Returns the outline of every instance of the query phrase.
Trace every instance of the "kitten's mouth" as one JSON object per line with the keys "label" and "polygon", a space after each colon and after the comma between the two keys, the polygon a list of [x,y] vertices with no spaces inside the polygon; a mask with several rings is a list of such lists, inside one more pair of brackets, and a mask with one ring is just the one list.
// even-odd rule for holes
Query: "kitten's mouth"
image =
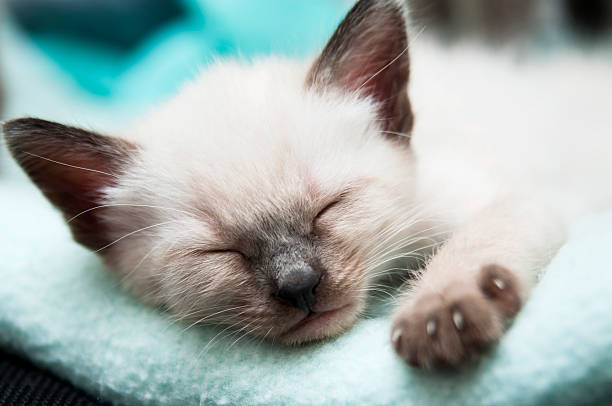
{"label": "kitten's mouth", "polygon": [[304,317],[292,326],[279,337],[284,343],[299,343],[322,338],[337,334],[342,331],[351,324],[354,318],[356,304],[348,304],[334,309],[323,311],[314,311]]}

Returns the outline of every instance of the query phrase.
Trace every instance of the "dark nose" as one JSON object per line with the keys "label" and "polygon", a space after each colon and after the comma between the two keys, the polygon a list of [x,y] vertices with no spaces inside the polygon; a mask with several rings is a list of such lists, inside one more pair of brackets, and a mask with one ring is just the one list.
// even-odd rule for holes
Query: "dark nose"
{"label": "dark nose", "polygon": [[295,307],[310,313],[316,299],[315,291],[321,277],[321,273],[309,266],[293,270],[279,278],[278,285],[278,290],[277,294],[279,298],[285,300]]}

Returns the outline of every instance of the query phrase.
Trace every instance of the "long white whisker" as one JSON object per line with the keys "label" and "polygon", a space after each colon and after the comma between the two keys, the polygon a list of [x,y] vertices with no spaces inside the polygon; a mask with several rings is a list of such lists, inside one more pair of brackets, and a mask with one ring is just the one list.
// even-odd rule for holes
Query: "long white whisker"
{"label": "long white whisker", "polygon": [[412,43],[418,39],[424,31],[426,27],[424,27],[409,41],[409,45],[402,51],[393,59],[388,63],[376,72],[361,85],[359,87],[356,92],[358,92],[372,80],[388,68],[398,60],[406,53],[407,53]]}
{"label": "long white whisker", "polygon": [[[241,305],[243,306],[238,306],[230,308],[225,309],[205,316],[193,322],[188,326],[184,329],[181,331],[184,332],[196,325],[202,324],[205,320],[210,319],[210,318],[215,316],[226,312],[238,310],[247,307],[247,305]],[[245,311],[238,313],[238,315],[245,313],[243,312]]]}
{"label": "long white whisker", "polygon": [[229,350],[243,338],[248,335],[254,333],[252,332],[257,330],[253,328],[250,332],[248,329],[249,326],[258,321],[257,319],[248,323],[237,332],[238,333],[242,332],[246,330],[240,337],[230,344],[230,345],[227,349]]}
{"label": "long white whisker", "polygon": [[115,244],[120,241],[137,233],[156,227],[174,222],[176,222],[179,220],[170,220],[172,221],[168,221],[160,223],[159,223],[145,227],[139,229],[129,233],[100,248],[94,251],[95,253],[99,252]]}
{"label": "long white whisker", "polygon": [[116,175],[106,172],[98,170],[82,167],[65,163],[48,158],[32,153],[25,151],[21,151],[25,154],[33,156],[41,159],[61,165],[73,168],[102,174],[117,178],[116,177]]}
{"label": "long white whisker", "polygon": [[67,223],[69,223],[80,216],[94,210],[102,208],[112,207],[119,206],[140,207],[155,208],[169,210],[191,215],[192,214],[183,210],[167,207],[152,205],[141,204],[137,204],[117,203],[119,204],[114,204],[100,205],[83,211],[79,213],[67,220]]}
{"label": "long white whisker", "polygon": [[409,47],[406,47],[405,49],[392,60],[376,72],[368,79],[361,85],[359,87],[357,90],[358,93],[364,86],[389,67],[405,54],[408,51]]}

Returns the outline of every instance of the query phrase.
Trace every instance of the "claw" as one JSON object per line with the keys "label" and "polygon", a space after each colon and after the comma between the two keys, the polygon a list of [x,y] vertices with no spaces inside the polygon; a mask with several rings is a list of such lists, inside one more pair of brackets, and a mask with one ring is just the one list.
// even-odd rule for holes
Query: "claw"
{"label": "claw", "polygon": [[498,289],[503,290],[504,290],[506,286],[504,281],[498,278],[494,278],[492,282],[493,282]]}
{"label": "claw", "polygon": [[434,319],[430,320],[429,320],[426,325],[426,331],[428,336],[433,336],[435,333],[437,329],[437,324],[436,320],[432,320]]}
{"label": "claw", "polygon": [[392,334],[391,340],[393,344],[394,345],[398,344],[397,343],[400,339],[402,335],[402,330],[399,328],[398,328],[394,330]]}
{"label": "claw", "polygon": [[454,324],[457,329],[458,330],[462,330],[464,326],[464,320],[463,316],[461,312],[457,310],[455,310],[452,315],[452,319]]}

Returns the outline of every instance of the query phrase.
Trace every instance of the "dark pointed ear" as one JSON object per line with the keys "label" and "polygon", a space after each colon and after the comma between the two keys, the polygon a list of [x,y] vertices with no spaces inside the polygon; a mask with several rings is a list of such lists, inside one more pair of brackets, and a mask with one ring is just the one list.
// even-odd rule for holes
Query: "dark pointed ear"
{"label": "dark pointed ear", "polygon": [[350,92],[355,92],[362,97],[370,97],[379,104],[380,119],[383,123],[383,130],[392,133],[409,133],[412,128],[413,118],[407,92],[409,73],[409,61],[405,11],[399,0],[360,0],[353,7],[337,29],[323,51],[310,70],[307,80],[307,86],[323,89],[331,86]]}
{"label": "dark pointed ear", "polygon": [[38,119],[25,118],[6,122],[2,127],[10,152],[31,179],[54,205],[61,210],[66,219],[74,219],[68,222],[76,241],[91,249],[97,249],[109,243],[104,224],[100,220],[101,210],[86,211],[102,204],[103,189],[116,184],[117,176],[129,163],[136,149],[135,145],[120,139],[100,135],[80,129]]}

